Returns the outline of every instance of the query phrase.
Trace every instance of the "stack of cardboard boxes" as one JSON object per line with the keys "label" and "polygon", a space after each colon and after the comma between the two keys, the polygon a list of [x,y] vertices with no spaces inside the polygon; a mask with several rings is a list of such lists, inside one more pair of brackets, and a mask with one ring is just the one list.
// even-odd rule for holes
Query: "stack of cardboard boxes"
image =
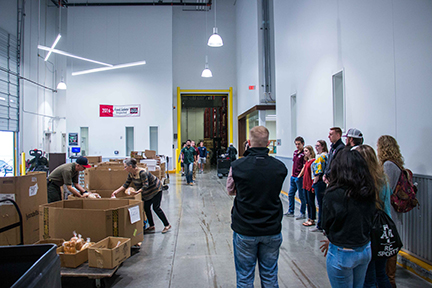
{"label": "stack of cardboard boxes", "polygon": [[[39,240],[39,205],[47,204],[47,181],[45,172],[35,172],[30,175],[13,177],[4,177],[0,178],[0,200],[5,199],[11,199],[16,202],[22,215],[23,227],[23,238],[24,244],[33,244]],[[0,202],[0,229],[13,224],[19,222],[19,216],[17,210],[11,202]],[[0,233],[0,245],[15,245],[19,244],[21,235],[19,227],[17,227],[5,232]]]}

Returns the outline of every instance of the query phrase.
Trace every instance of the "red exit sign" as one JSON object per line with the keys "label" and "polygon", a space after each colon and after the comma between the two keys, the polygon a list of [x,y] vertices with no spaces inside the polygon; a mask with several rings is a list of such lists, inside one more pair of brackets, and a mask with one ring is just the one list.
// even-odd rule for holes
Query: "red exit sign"
{"label": "red exit sign", "polygon": [[256,86],[255,85],[251,85],[250,87],[249,85],[249,90],[255,90]]}

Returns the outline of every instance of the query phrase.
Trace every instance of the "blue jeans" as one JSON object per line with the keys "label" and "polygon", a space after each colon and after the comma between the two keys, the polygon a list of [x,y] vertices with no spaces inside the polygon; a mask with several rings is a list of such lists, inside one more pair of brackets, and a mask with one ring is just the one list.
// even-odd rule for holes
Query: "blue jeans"
{"label": "blue jeans", "polygon": [[296,191],[298,190],[301,203],[300,212],[303,216],[305,214],[306,210],[306,199],[304,191],[302,187],[303,187],[303,177],[298,178],[293,176],[291,176],[290,181],[290,189],[288,194],[289,202],[289,208],[288,213],[293,214],[295,209],[295,199],[294,199]]}
{"label": "blue jeans", "polygon": [[350,249],[339,247],[330,243],[326,261],[327,263],[327,272],[332,288],[362,288],[364,284],[367,268],[372,256],[370,242],[369,243],[361,247]]}
{"label": "blue jeans", "polygon": [[378,286],[380,288],[390,288],[392,287],[386,273],[386,267],[387,259],[380,259],[378,260],[371,260],[368,267],[366,274],[364,285],[363,287],[366,288],[374,288]]}
{"label": "blue jeans", "polygon": [[184,164],[185,173],[186,177],[187,184],[191,183],[192,181],[193,166],[194,164],[192,163],[188,163],[190,164]]}
{"label": "blue jeans", "polygon": [[326,183],[321,180],[320,180],[312,186],[315,191],[316,196],[319,210],[318,211],[318,217],[317,228],[322,229],[321,223],[322,213],[322,206],[323,198],[325,193],[326,187]]}
{"label": "blue jeans", "polygon": [[279,251],[282,241],[282,234],[266,236],[246,236],[233,232],[233,238],[234,256],[237,280],[237,287],[253,287],[255,272],[256,261],[258,260],[259,271],[262,287],[278,287],[278,280],[277,276],[278,272],[278,263]]}

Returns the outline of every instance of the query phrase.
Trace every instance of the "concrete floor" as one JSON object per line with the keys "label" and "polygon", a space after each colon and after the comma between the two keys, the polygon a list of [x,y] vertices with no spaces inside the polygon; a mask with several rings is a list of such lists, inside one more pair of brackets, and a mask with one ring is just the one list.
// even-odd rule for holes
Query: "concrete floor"
{"label": "concrete floor", "polygon": [[[173,227],[171,231],[165,234],[160,233],[163,228],[161,221],[155,216],[156,233],[145,235],[141,248],[132,255],[119,269],[114,276],[105,281],[106,287],[149,287],[153,288],[180,287],[235,287],[236,283],[235,267],[233,259],[232,232],[230,225],[230,212],[232,205],[233,197],[226,194],[225,186],[226,178],[219,179],[214,170],[197,175],[197,185],[188,187],[182,177],[170,174],[171,181],[169,190],[164,192],[161,206]],[[281,248],[279,262],[279,287],[330,287],[326,272],[325,259],[319,249],[320,241],[325,237],[320,233],[309,232],[310,228],[301,225],[302,221],[284,217],[283,222],[283,234],[284,240]],[[398,267],[397,274],[397,284],[399,288],[432,287],[431,284],[402,268]],[[63,287],[92,287],[94,281],[88,279],[70,278],[62,278]],[[259,276],[256,272],[255,287],[260,287]],[[284,206],[288,205],[284,200]]]}

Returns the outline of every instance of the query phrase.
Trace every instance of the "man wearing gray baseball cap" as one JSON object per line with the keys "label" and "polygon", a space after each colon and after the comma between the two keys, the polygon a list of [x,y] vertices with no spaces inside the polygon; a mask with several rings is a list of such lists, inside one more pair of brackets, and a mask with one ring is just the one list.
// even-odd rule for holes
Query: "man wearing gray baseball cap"
{"label": "man wearing gray baseball cap", "polygon": [[363,140],[363,135],[361,131],[355,128],[352,128],[347,131],[347,133],[342,137],[346,137],[346,145],[347,147],[351,147],[353,148],[362,144],[363,144],[364,138]]}

